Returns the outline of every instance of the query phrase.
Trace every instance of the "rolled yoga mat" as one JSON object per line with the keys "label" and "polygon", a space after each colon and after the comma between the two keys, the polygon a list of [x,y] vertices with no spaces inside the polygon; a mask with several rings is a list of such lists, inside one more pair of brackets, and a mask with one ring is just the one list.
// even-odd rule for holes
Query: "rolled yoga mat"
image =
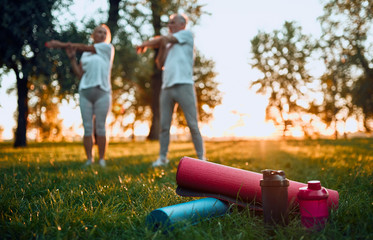
{"label": "rolled yoga mat", "polygon": [[174,226],[178,224],[195,224],[201,221],[209,219],[209,218],[221,216],[227,213],[229,209],[229,205],[227,203],[215,198],[205,198],[175,205],[165,207],[157,209],[153,211],[147,216],[146,221],[148,227],[154,230],[160,229],[169,230],[173,229]]}
{"label": "rolled yoga mat", "polygon": [[[262,174],[210,162],[187,157],[183,157],[180,161],[177,170],[176,179],[178,186],[175,192],[181,196],[196,197],[213,197],[243,206],[261,210],[261,192],[260,181],[262,178]],[[288,202],[290,206],[297,202],[297,195],[299,188],[307,186],[307,184],[289,180],[288,195]],[[328,207],[336,209],[338,208],[339,193],[336,190],[327,189],[329,193],[328,203]]]}

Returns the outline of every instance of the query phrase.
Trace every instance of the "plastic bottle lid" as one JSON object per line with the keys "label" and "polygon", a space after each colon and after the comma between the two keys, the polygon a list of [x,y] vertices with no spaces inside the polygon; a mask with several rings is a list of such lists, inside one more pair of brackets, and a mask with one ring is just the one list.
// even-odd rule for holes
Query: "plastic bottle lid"
{"label": "plastic bottle lid", "polygon": [[271,186],[275,187],[280,186],[285,187],[289,186],[289,181],[286,179],[284,171],[280,170],[276,170],[266,169],[261,171],[263,174],[263,179],[260,180],[260,186],[273,187]]}
{"label": "plastic bottle lid", "polygon": [[311,180],[313,181],[308,181],[308,189],[315,190],[319,190],[321,189],[321,185],[320,181],[316,180]]}
{"label": "plastic bottle lid", "polygon": [[299,188],[298,197],[299,199],[310,200],[319,200],[323,199],[328,198],[329,194],[327,190],[323,187],[321,187],[321,185],[320,181],[316,180],[311,180],[313,181],[308,181],[308,183],[307,187],[303,187]]}

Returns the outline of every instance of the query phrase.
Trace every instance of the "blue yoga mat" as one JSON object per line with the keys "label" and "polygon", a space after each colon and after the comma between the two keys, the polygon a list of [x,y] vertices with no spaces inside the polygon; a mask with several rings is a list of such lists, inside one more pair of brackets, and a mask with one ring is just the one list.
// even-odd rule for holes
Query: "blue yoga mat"
{"label": "blue yoga mat", "polygon": [[229,208],[228,204],[220,200],[213,198],[205,198],[175,205],[165,207],[154,210],[147,216],[146,221],[148,227],[154,230],[156,230],[160,228],[165,229],[172,229],[178,224],[183,226],[188,223],[191,224],[195,224],[213,217],[221,216],[227,213]]}

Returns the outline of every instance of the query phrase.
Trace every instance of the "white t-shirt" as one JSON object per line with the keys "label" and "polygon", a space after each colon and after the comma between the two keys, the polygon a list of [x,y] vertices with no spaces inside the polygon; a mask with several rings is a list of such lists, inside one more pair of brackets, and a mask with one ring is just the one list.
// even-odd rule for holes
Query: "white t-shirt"
{"label": "white t-shirt", "polygon": [[164,66],[162,82],[162,89],[170,87],[176,84],[194,84],[193,77],[194,50],[194,41],[192,32],[188,30],[182,30],[172,34],[178,41],[178,43],[173,44],[170,49],[166,58]]}
{"label": "white t-shirt", "polygon": [[80,61],[84,72],[79,85],[79,90],[85,89],[93,87],[99,86],[102,90],[110,92],[111,90],[111,70],[113,62],[114,56],[114,47],[110,44],[104,42],[93,44],[97,53],[87,52],[83,53]]}

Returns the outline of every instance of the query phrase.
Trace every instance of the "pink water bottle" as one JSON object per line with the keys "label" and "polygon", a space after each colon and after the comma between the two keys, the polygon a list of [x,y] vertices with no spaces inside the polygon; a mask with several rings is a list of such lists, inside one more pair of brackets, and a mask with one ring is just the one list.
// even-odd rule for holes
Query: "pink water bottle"
{"label": "pink water bottle", "polygon": [[308,181],[308,186],[299,188],[299,191],[297,196],[299,204],[301,217],[301,221],[304,226],[308,228],[317,228],[315,229],[320,230],[324,227],[329,215],[327,200],[329,195],[328,190],[321,186],[320,181],[316,180],[312,181]]}

